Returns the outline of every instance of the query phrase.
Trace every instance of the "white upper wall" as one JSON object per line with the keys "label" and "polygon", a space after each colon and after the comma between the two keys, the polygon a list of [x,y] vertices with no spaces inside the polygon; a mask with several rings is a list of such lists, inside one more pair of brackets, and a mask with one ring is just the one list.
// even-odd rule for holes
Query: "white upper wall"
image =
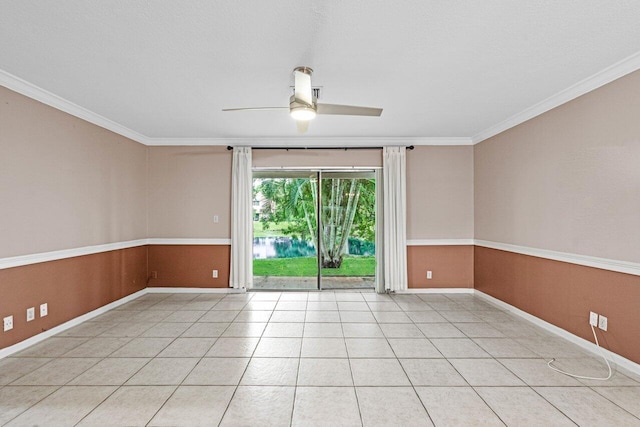
{"label": "white upper wall", "polygon": [[640,262],[640,91],[640,72],[635,72],[485,141],[475,146],[475,235],[477,239],[632,262]]}
{"label": "white upper wall", "polygon": [[147,238],[147,147],[143,145],[4,88],[0,86],[0,258]]}
{"label": "white upper wall", "polygon": [[[231,152],[222,147],[150,147],[149,168],[149,238],[171,237],[176,238],[230,238]],[[450,146],[432,147],[420,146],[411,151],[407,151],[407,224],[409,239],[473,239],[473,146]],[[381,163],[381,150],[253,150],[253,167],[379,167]],[[220,224],[213,224],[212,218],[214,214],[220,215]]]}
{"label": "white upper wall", "polygon": [[[153,238],[217,238],[226,239],[230,238],[231,210],[231,180],[232,152],[223,147],[149,147],[149,228],[148,237]],[[217,214],[219,222],[214,224],[214,218]]]}
{"label": "white upper wall", "polygon": [[412,240],[429,239],[472,239],[474,234],[473,177],[473,146],[463,146],[441,147],[435,146],[417,146],[414,150],[407,152],[407,238]]}

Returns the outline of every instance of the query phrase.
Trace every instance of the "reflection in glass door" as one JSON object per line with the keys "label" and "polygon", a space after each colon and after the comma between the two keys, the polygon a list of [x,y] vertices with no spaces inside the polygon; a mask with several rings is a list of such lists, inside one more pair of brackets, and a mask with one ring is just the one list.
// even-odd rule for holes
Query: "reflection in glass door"
{"label": "reflection in glass door", "polygon": [[373,171],[278,171],[254,171],[253,186],[254,220],[254,289],[291,290],[350,289],[374,288],[375,277],[375,176]]}
{"label": "reflection in glass door", "polygon": [[254,282],[253,289],[292,290],[318,290],[317,233],[317,205],[316,200],[318,180],[318,172],[286,171],[255,171],[253,178],[253,192],[254,232],[253,257]]}

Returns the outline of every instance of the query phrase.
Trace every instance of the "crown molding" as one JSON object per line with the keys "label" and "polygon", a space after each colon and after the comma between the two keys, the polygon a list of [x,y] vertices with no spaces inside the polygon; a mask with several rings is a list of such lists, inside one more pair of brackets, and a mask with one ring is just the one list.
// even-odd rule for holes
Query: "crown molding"
{"label": "crown molding", "polygon": [[406,145],[442,146],[473,145],[472,139],[467,137],[303,137],[203,138],[151,138],[104,117],[35,85],[5,71],[0,68],[0,85],[18,93],[110,131],[145,145],[150,146],[241,146],[265,147],[276,146],[304,147],[311,146],[334,147],[338,148],[379,145],[383,146]]}
{"label": "crown molding", "polygon": [[478,133],[471,138],[473,145],[507,130],[568,102],[624,76],[640,69],[640,51],[573,85],[509,118],[486,129]]}
{"label": "crown molding", "polygon": [[35,100],[93,124],[140,143],[147,145],[147,137],[137,132],[63,98],[37,86],[7,72],[0,68],[0,85]]}
{"label": "crown molding", "polygon": [[148,138],[146,144],[150,146],[241,146],[264,147],[311,147],[316,146],[342,148],[348,147],[409,145],[422,146],[448,146],[473,145],[472,139],[467,137],[339,137],[256,137],[254,138]]}
{"label": "crown molding", "polygon": [[343,148],[347,147],[408,145],[423,146],[459,146],[474,145],[542,114],[624,76],[640,69],[640,51],[626,58],[536,104],[470,137],[283,137],[221,138],[152,138],[135,131],[0,69],[0,84],[16,92],[123,136],[148,146],[238,146],[269,147],[273,146],[284,147],[303,147],[316,146]]}

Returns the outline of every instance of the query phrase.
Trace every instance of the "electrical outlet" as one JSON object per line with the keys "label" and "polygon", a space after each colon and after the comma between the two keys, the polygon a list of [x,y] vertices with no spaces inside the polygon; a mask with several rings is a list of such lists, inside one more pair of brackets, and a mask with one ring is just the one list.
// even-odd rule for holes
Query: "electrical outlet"
{"label": "electrical outlet", "polygon": [[218,215],[214,215],[213,220],[214,223],[218,223],[219,221],[219,217]]}
{"label": "electrical outlet", "polygon": [[426,278],[428,279],[432,279],[432,271],[427,271]]}
{"label": "electrical outlet", "polygon": [[218,278],[218,270],[213,270],[212,273],[212,277],[214,278]]}
{"label": "electrical outlet", "polygon": [[48,304],[46,303],[42,303],[44,304],[40,304],[40,317],[44,317],[48,315]]}
{"label": "electrical outlet", "polygon": [[608,321],[607,317],[603,316],[604,315],[599,315],[599,319],[598,326],[601,330],[606,331],[607,331]]}
{"label": "electrical outlet", "polygon": [[26,318],[27,322],[29,322],[35,319],[35,308],[33,307],[26,309]]}
{"label": "electrical outlet", "polygon": [[594,312],[590,312],[590,316],[589,321],[590,325],[594,326],[598,326],[598,314]]}
{"label": "electrical outlet", "polygon": [[158,272],[156,271],[152,271],[151,274],[151,278],[153,279],[157,279],[158,277]]}
{"label": "electrical outlet", "polygon": [[4,317],[3,322],[4,326],[4,330],[5,332],[10,330],[13,329],[13,316],[6,316],[8,317]]}

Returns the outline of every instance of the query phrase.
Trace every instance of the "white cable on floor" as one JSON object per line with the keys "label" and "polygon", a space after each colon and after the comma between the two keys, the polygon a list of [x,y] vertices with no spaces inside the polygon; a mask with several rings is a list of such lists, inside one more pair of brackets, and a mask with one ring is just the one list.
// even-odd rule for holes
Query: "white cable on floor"
{"label": "white cable on floor", "polygon": [[608,368],[608,376],[605,378],[598,378],[594,377],[582,376],[566,372],[551,365],[556,360],[555,358],[551,360],[547,363],[549,368],[553,370],[562,374],[576,378],[583,379],[603,381],[609,380],[612,376],[613,372],[612,371],[611,366],[608,360],[605,356],[603,350],[599,344],[595,329],[593,325],[590,325],[592,330],[596,345],[600,351],[600,353],[606,364]]}

